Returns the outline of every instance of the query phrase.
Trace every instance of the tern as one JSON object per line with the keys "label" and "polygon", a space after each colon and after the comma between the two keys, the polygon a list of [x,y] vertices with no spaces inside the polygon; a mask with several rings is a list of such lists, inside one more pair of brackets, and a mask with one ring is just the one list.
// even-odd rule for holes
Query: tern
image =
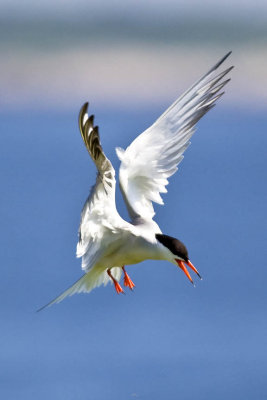
{"label": "tern", "polygon": [[124,286],[133,289],[135,285],[125,270],[125,266],[139,263],[145,260],[165,260],[181,268],[191,282],[194,283],[186,266],[190,268],[201,278],[199,273],[190,260],[186,246],[178,239],[162,233],[154,218],[153,202],[163,204],[160,193],[167,193],[166,187],[168,180],[177,170],[178,164],[182,161],[184,152],[190,144],[190,139],[195,131],[196,123],[214,106],[216,101],[225,93],[221,90],[231,79],[222,79],[232,70],[232,66],[218,73],[218,69],[231,53],[230,51],[211,69],[172,104],[151,126],[138,136],[126,149],[116,148],[117,155],[121,162],[119,173],[120,188],[130,216],[130,222],[125,221],[119,214],[116,207],[115,194],[116,181],[114,168],[104,153],[100,141],[98,126],[94,126],[94,115],[88,116],[88,102],[83,105],[79,114],[79,127],[83,141],[98,171],[96,182],[91,191],[82,211],[79,232],[79,240],[77,246],[77,257],[82,257],[82,268],[84,275],[73,285],[41,309],[59,302],[75,293],[88,292],[101,285],[105,285],[109,282],[113,283],[117,293],[125,293],[119,282],[122,274],[124,275]]}

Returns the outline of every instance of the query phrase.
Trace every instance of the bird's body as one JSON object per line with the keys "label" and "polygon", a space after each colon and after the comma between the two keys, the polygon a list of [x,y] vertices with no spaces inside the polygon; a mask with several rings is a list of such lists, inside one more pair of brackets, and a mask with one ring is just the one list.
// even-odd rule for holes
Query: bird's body
{"label": "bird's body", "polygon": [[[101,239],[105,244],[95,263],[95,266],[103,270],[117,266],[136,264],[148,259],[164,259],[165,251],[165,247],[158,243],[155,235],[161,231],[157,230],[151,230],[148,232],[145,225],[130,226],[132,224],[126,224],[120,227],[121,228],[115,227],[108,229]],[[85,263],[86,267],[84,268],[87,273],[88,267],[86,256],[85,258],[86,262]]]}
{"label": "bird's body", "polygon": [[47,305],[60,301],[69,295],[80,292],[89,292],[94,288],[102,284],[113,282],[118,293],[123,291],[119,283],[122,272],[124,273],[124,284],[132,289],[134,285],[125,270],[124,266],[139,263],[147,259],[168,261],[180,267],[192,282],[193,282],[185,266],[185,263],[199,275],[197,271],[189,259],[187,249],[179,240],[163,234],[158,225],[153,219],[155,215],[152,202],[163,204],[160,193],[168,192],[165,187],[168,183],[168,178],[175,173],[192,136],[195,130],[195,124],[207,111],[215,105],[215,101],[222,95],[221,89],[230,80],[228,79],[220,83],[221,79],[233,68],[231,67],[215,76],[215,72],[218,68],[229,55],[229,53],[221,60],[205,75],[166,110],[154,124],[136,138],[126,150],[116,149],[118,157],[121,161],[119,177],[121,190],[131,219],[128,223],[118,213],[115,200],[115,172],[111,163],[105,155],[100,142],[98,131],[98,127],[94,126],[94,117],[87,114],[88,103],[84,104],[79,115],[79,127],[86,147],[98,170],[97,180],[82,210],[77,249],[77,257],[82,257],[82,268],[85,274],[77,282]]}

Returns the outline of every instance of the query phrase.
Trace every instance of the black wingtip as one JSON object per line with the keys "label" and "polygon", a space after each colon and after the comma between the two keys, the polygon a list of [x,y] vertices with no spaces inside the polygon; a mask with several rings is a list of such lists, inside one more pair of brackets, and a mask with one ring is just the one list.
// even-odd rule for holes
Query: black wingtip
{"label": "black wingtip", "polygon": [[83,118],[84,116],[87,112],[89,104],[87,101],[86,103],[84,103],[80,110],[78,118],[78,123],[80,131],[83,137]]}
{"label": "black wingtip", "polygon": [[94,121],[94,115],[92,114],[88,119],[91,123],[93,127]]}
{"label": "black wingtip", "polygon": [[229,51],[224,57],[217,62],[213,68],[214,70],[218,68],[227,58],[231,55],[232,51]]}
{"label": "black wingtip", "polygon": [[36,313],[38,313],[45,309],[45,308],[49,307],[51,302],[50,302],[46,304],[40,308],[36,310]]}
{"label": "black wingtip", "polygon": [[88,108],[89,106],[89,102],[85,102],[81,108],[81,109],[80,113],[84,113],[83,114],[87,113]]}
{"label": "black wingtip", "polygon": [[221,63],[225,61],[232,53],[232,51],[230,51],[221,59]]}

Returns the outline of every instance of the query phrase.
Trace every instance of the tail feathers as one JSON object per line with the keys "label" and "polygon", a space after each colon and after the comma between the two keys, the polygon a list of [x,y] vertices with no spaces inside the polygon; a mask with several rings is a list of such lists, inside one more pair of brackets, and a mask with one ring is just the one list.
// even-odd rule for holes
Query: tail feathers
{"label": "tail feathers", "polygon": [[[92,268],[89,272],[85,274],[79,279],[70,287],[54,299],[48,303],[37,310],[37,312],[41,311],[45,308],[60,302],[68,296],[71,296],[76,293],[83,293],[87,292],[88,293],[92,291],[96,287],[102,285],[106,286],[108,282],[112,282],[108,275],[106,271],[100,270],[96,268]],[[122,270],[121,267],[112,267],[112,274],[115,279],[119,281],[121,277]]]}

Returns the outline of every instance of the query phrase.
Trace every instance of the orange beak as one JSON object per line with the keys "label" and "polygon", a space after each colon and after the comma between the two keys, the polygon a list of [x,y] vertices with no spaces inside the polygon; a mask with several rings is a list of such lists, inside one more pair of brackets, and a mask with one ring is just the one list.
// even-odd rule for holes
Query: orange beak
{"label": "orange beak", "polygon": [[188,278],[192,284],[194,284],[192,279],[185,265],[186,264],[198,275],[200,279],[202,279],[199,273],[192,263],[188,260],[189,261],[181,261],[183,260],[176,259],[176,261],[178,265],[182,270]]}

